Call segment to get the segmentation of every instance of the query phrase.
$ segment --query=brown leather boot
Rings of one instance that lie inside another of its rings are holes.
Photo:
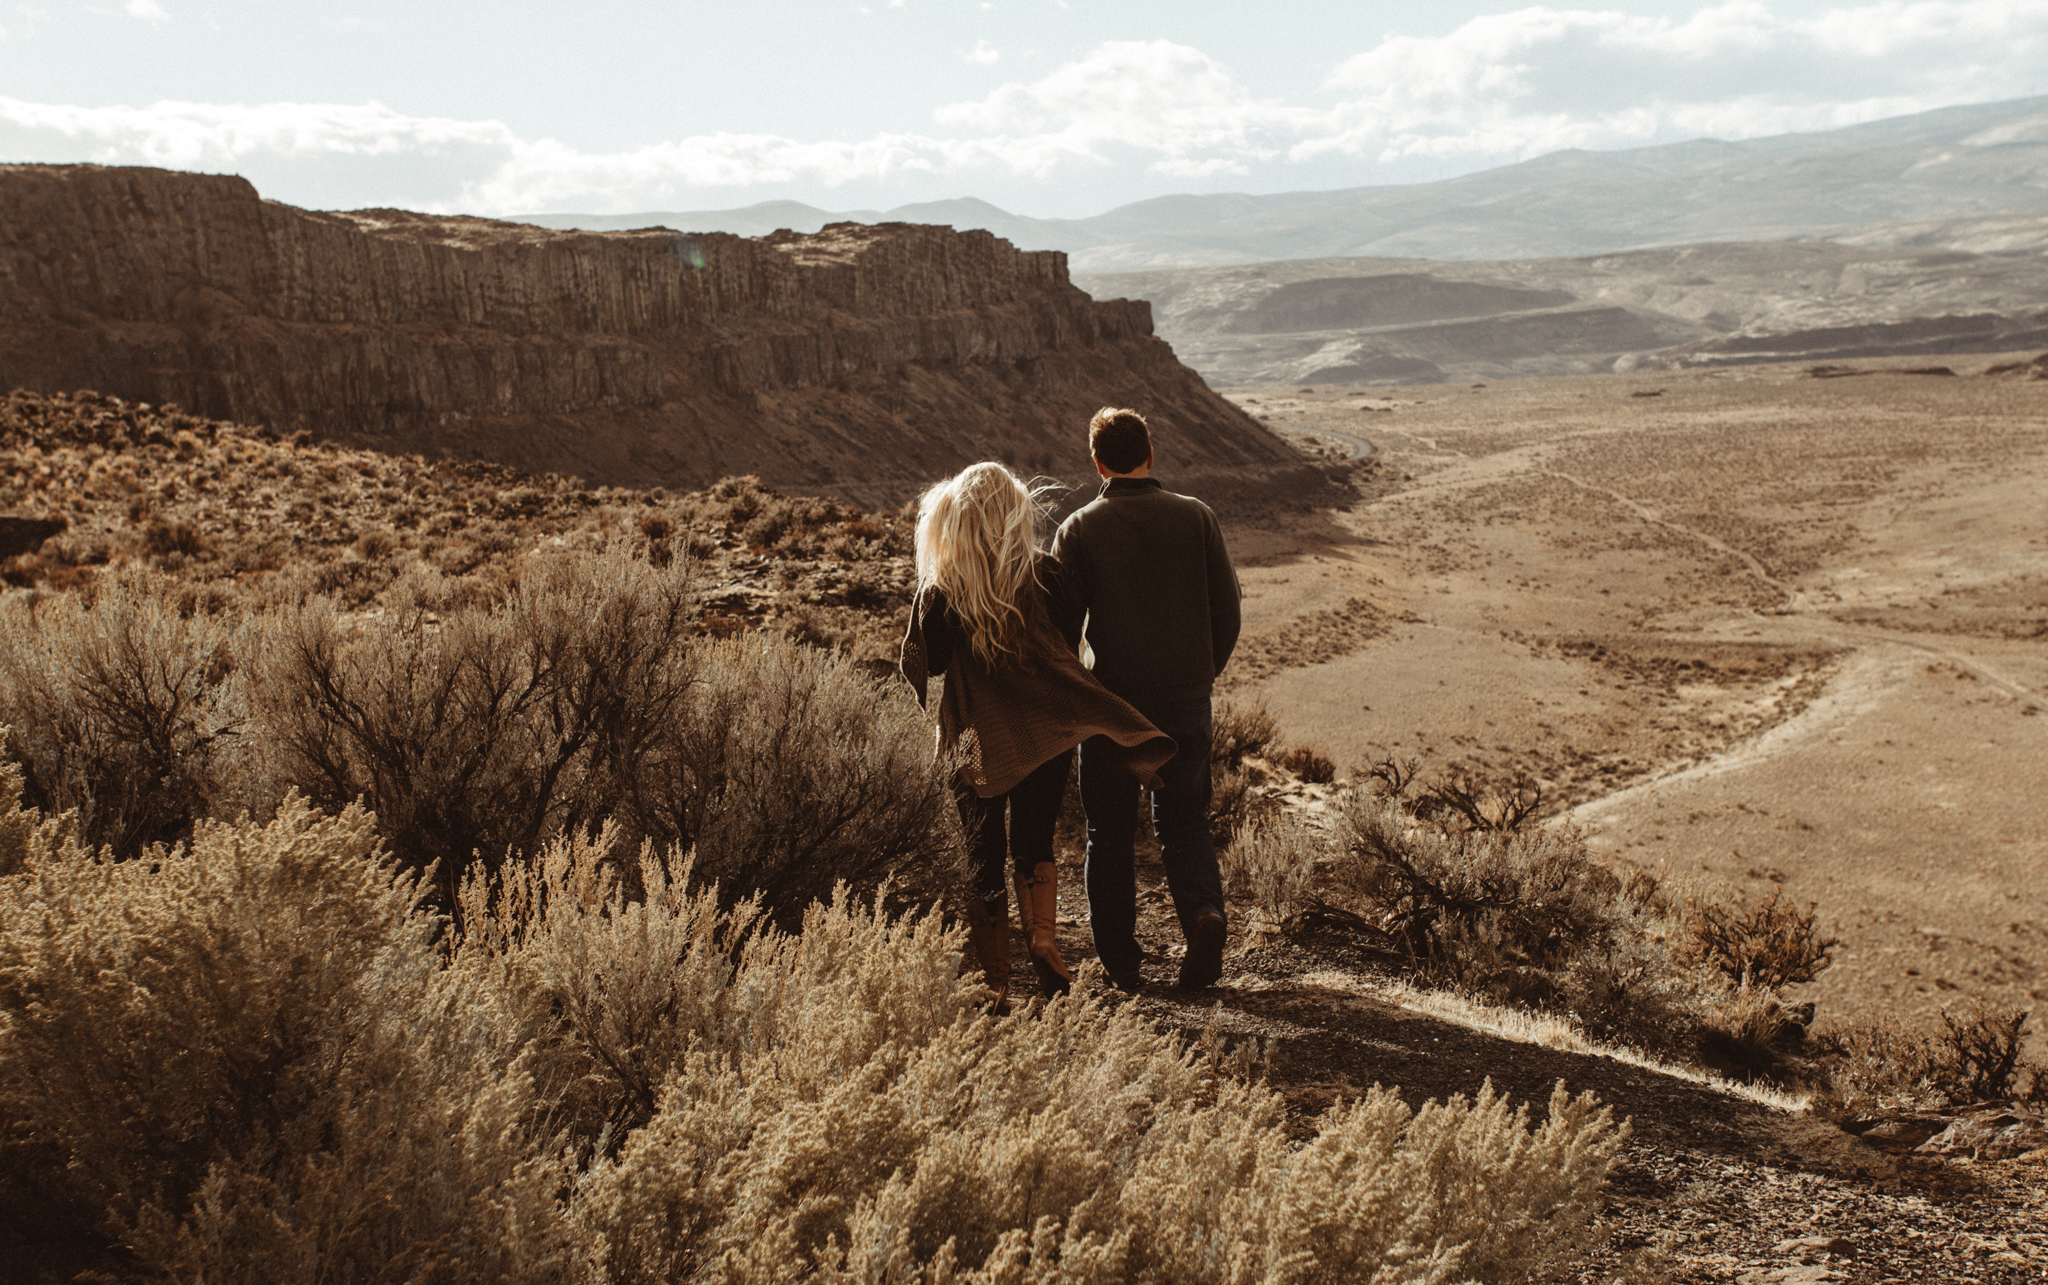
[[[983,972],[985,984],[995,993],[991,1006],[999,1011],[1006,1007],[1011,968],[1011,935],[1006,906],[1003,913],[993,912],[987,903],[976,897],[970,897],[965,915],[969,928],[968,951]]]
[[[1019,876],[1017,882],[1018,900],[1031,961],[1047,996],[1065,995],[1071,987],[1071,974],[1059,954],[1056,938],[1057,914],[1057,867],[1055,862],[1041,862],[1036,865],[1029,880]]]

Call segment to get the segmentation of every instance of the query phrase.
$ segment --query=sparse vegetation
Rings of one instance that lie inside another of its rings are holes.
[[[1446,1260],[1471,1280],[1506,1280],[1580,1250],[1625,1133],[1589,1100],[1556,1093],[1541,1124],[1489,1093],[1414,1110],[1380,1089],[1325,1112],[1305,1146],[1289,1143],[1278,1098],[1234,1058],[1205,1058],[1137,1016],[1077,995],[1027,1017],[991,1018],[959,971],[960,939],[931,914],[897,918],[841,892],[784,934],[694,880],[688,862],[643,846],[636,861],[611,830],[562,838],[495,875],[472,873],[459,933],[422,907],[423,887],[380,854],[371,817],[355,808],[324,818],[294,796],[269,824],[201,822],[192,843],[124,863],[79,846],[70,825],[19,812],[0,819],[0,849],[21,849],[18,872],[0,880],[0,1140],[8,1174],[96,1250],[87,1259],[103,1277],[283,1282],[399,1273],[453,1280],[864,1280],[876,1261],[956,1280],[1276,1279],[1308,1253],[1328,1279],[1434,1280]]]
[[[1262,703],[1248,708],[1224,698],[1214,702],[1212,717],[1212,758],[1216,766],[1223,768],[1241,768],[1246,758],[1259,754],[1273,743],[1278,734],[1278,723]]]
[[[922,717],[874,677],[893,650],[907,572],[901,519],[728,480],[694,495],[587,490],[567,481],[337,450],[98,399],[35,399],[37,431],[7,440],[31,495],[60,495],[70,529],[1,567],[0,697],[25,810],[0,815],[0,1205],[17,1224],[65,1227],[106,1276],[293,1280],[322,1268],[457,1279],[853,1279],[879,1261],[949,1279],[1204,1279],[1219,1254],[1265,1280],[1297,1250],[1356,1275],[1427,1278],[1385,1228],[1428,1224],[1477,1280],[1578,1251],[1615,1136],[1582,1099],[1533,1132],[1498,1098],[1411,1110],[1380,1090],[1280,1108],[1250,1043],[1186,1047],[1115,1006],[1055,1005],[1032,1019],[990,1019],[957,982],[959,943],[930,912],[960,878],[953,813]],[[1719,895],[1595,860],[1571,829],[1537,824],[1565,791],[1456,760],[1426,778],[1419,758],[1384,759],[1340,782],[1327,750],[1287,739],[1268,710],[1217,702],[1214,820],[1234,916],[1260,942],[1347,934],[1371,966],[1571,1032],[1750,1081],[1819,1091],[1829,1112],[2048,1098],[2048,1070],[2026,1060],[2027,1014],[1958,1006],[1936,1026],[1816,1024],[1794,994],[1833,958],[1816,907]],[[1667,684],[1810,661],[1757,648],[1583,655]],[[118,459],[69,492],[74,464],[127,454],[153,485],[128,490]],[[241,531],[216,491],[226,477],[255,490]],[[1473,1183],[1507,1219],[1482,1228]],[[1078,808],[1068,808],[1060,842],[1078,856]]]
[[[1704,903],[1692,907],[1685,926],[1683,957],[1715,968],[1733,984],[1773,991],[1788,985],[1811,982],[1832,963],[1832,952],[1841,945],[1840,940],[1820,934],[1814,905],[1802,911],[1782,898],[1782,890],[1774,889],[1767,898],[1749,907]]]
[[[1297,812],[1274,811],[1254,818],[1237,831],[1219,854],[1227,894],[1235,903],[1249,907],[1257,923],[1268,929],[1284,929],[1305,909],[1322,845],[1314,824]]]
[[[1336,778],[1336,768],[1334,762],[1323,747],[1318,745],[1298,745],[1286,749],[1277,756],[1276,764],[1307,782],[1314,784],[1331,784]]]
[[[1421,761],[1383,758],[1327,799],[1323,824],[1296,810],[1268,813],[1242,825],[1222,857],[1229,887],[1267,931],[1345,930],[1423,983],[1568,1019],[1591,1036],[1737,1077],[1789,1083],[1826,1077],[1805,1039],[1813,1008],[1785,1000],[1783,988],[1813,980],[1835,943],[1819,934],[1815,912],[1775,901],[1735,912],[1693,893],[1673,893],[1646,870],[1616,872],[1592,856],[1578,831],[1532,824],[1538,793],[1454,776],[1423,785]]]
[[[728,642],[696,636],[691,565],[681,558],[659,567],[624,547],[526,554],[504,596],[487,604],[464,601],[449,578],[417,570],[394,586],[380,614],[346,613],[322,597],[246,614],[178,610],[188,584],[133,569],[105,580],[92,599],[12,597],[0,603],[0,719],[24,728],[9,745],[37,807],[77,810],[83,842],[124,857],[189,837],[203,820],[271,814],[290,790],[333,813],[359,801],[378,815],[386,843],[408,870],[435,870],[444,907],[473,859],[492,864],[563,834],[616,820],[631,843],[696,846],[700,868],[737,896],[761,895],[775,915],[791,919],[840,880],[866,890],[892,879],[903,893],[930,900],[950,890],[957,849],[944,767],[932,761],[927,724],[903,690],[884,686],[843,657],[765,634]]]
[[[2025,1056],[2030,1012],[1972,999],[1955,1012],[1943,1011],[1933,1026],[1914,1026],[1888,1014],[1866,1021],[1833,1024],[1817,1032],[1818,1053],[1827,1070],[1828,1106],[1839,1115],[1891,1108],[1937,1108],[1986,1102],[2023,1101],[2048,1105],[2048,1066]]]
[[[179,580],[202,610],[256,610],[324,595],[344,612],[381,610],[412,574],[438,572],[451,600],[494,604],[510,590],[513,563],[535,549],[593,550],[624,542],[660,567],[678,550],[701,568],[716,615],[778,630],[799,619],[809,642],[825,640],[859,660],[892,657],[912,577],[906,519],[829,500],[782,497],[749,478],[731,478],[692,494],[588,487],[575,478],[527,475],[477,462],[388,455],[312,441],[89,392],[48,396],[17,391],[0,400],[0,508],[56,520],[63,529],[37,548],[0,558],[0,582],[45,590],[87,589],[103,576],[146,568]],[[782,572],[774,584],[764,573],[764,555]]]

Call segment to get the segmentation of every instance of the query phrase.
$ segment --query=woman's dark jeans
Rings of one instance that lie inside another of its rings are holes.
[[[1179,751],[1160,769],[1158,785],[1151,793],[1152,817],[1169,888],[1184,935],[1204,911],[1226,914],[1220,874],[1210,831],[1211,700],[1207,698],[1137,707],[1142,715],[1176,742]],[[1145,957],[1136,939],[1135,842],[1139,785],[1105,738],[1093,738],[1081,747],[1079,776],[1088,834],[1086,880],[1095,948],[1104,969],[1114,975],[1138,971]]]
[[[973,863],[976,894],[992,907],[1007,906],[1006,855],[1027,882],[1038,863],[1054,861],[1053,843],[1058,814],[1073,756],[1071,750],[1062,752],[1042,764],[1004,795],[981,799],[971,788],[956,783],[955,794]],[[1005,812],[1008,816],[1006,845]]]

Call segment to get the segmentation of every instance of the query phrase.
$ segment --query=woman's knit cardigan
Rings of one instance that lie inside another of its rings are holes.
[[[1095,679],[1055,627],[1041,580],[1058,574],[1057,564],[1042,558],[1018,605],[1025,619],[1019,655],[1002,657],[992,667],[974,652],[962,623],[941,592],[926,588],[914,600],[901,652],[901,670],[923,705],[930,675],[946,675],[938,711],[939,753],[962,746],[961,780],[984,799],[1005,794],[1038,766],[1092,737],[1108,737],[1138,779],[1149,785],[1177,749],[1173,741]]]

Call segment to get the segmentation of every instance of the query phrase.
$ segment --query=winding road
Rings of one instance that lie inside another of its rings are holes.
[[[1349,458],[1356,459],[1367,458],[1377,452],[1377,447],[1367,439],[1349,433],[1323,428],[1306,428],[1270,421],[1264,421],[1267,427],[1276,431],[1299,436],[1334,439],[1349,447],[1352,453]]]

